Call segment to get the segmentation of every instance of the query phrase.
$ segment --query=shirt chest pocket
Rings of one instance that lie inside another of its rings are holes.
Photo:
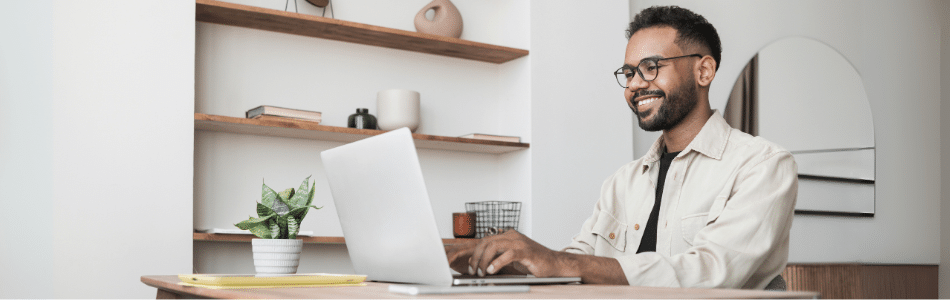
[[[717,197],[710,208],[709,212],[693,214],[682,217],[680,222],[683,239],[691,246],[695,246],[695,236],[706,226],[716,221],[723,210],[727,199],[725,196]]]
[[[600,237],[601,242],[605,242],[615,249],[622,252],[625,251],[627,224],[620,222],[617,218],[606,212],[601,212],[591,232]]]

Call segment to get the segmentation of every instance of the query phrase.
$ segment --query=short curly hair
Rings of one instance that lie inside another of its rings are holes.
[[[636,15],[626,31],[626,36],[628,40],[638,31],[642,29],[660,26],[668,26],[678,31],[678,35],[675,41],[679,47],[684,48],[690,45],[700,45],[706,47],[710,52],[716,63],[716,70],[718,70],[720,64],[722,48],[720,38],[714,26],[707,21],[704,17],[693,12],[687,9],[676,6],[654,6],[643,10]]]

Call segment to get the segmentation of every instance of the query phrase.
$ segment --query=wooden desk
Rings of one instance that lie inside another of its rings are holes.
[[[718,298],[818,298],[818,292],[777,292],[748,290],[665,288],[602,285],[545,285],[531,286],[531,291],[527,293],[516,293],[446,294],[413,296],[388,292],[388,283],[367,282],[367,286],[357,287],[314,287],[216,290],[178,285],[179,279],[174,275],[158,275],[156,276],[142,276],[141,281],[147,285],[158,288],[156,299],[199,298],[272,298],[289,299],[312,298],[333,298],[337,299],[358,298],[362,299],[373,298],[388,298],[392,299],[415,298],[463,299],[522,298],[548,299],[577,298],[705,298],[709,299]]]

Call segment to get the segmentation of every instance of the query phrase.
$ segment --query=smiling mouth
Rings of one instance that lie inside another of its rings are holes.
[[[638,110],[641,110],[649,106],[653,103],[660,99],[660,97],[649,97],[651,98],[646,98],[642,100],[637,101],[636,104]]]

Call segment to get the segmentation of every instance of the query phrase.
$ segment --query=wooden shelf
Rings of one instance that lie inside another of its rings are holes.
[[[206,22],[321,38],[439,55],[495,63],[504,63],[528,55],[528,50],[505,47],[440,36],[333,19],[316,16],[210,0],[196,0],[196,21]]]
[[[386,132],[385,131],[348,128],[320,125],[314,122],[303,121],[281,118],[273,118],[251,119],[195,113],[195,130],[201,130],[270,136],[298,138],[349,143]],[[418,134],[412,134],[417,148],[435,149],[495,154],[510,152],[529,148],[529,143],[516,143]]]
[[[250,242],[255,236],[248,234],[221,234],[199,233],[195,232],[193,235],[193,241],[204,241],[227,242]],[[342,237],[329,237],[307,236],[300,236],[304,243],[313,244],[345,244],[345,239]],[[446,245],[451,245],[466,241],[473,241],[477,239],[443,239],[443,243]]]

